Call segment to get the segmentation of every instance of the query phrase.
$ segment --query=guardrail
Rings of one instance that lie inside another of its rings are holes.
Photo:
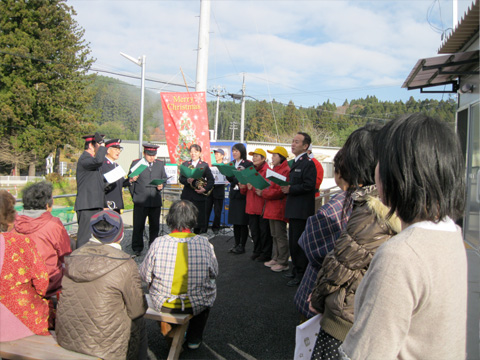
[[[322,205],[326,204],[330,200],[331,196],[341,192],[337,185],[336,187],[332,187],[325,189],[321,190],[320,195],[322,199]],[[182,188],[165,188],[163,191],[164,197],[171,201],[179,200],[181,194]],[[61,195],[57,195],[53,196],[53,199],[73,197],[77,197],[77,194],[63,194]],[[65,226],[74,225],[78,223],[75,221],[70,221],[62,224]],[[23,202],[21,198],[17,198],[16,201],[18,204]],[[122,211],[123,213],[130,212],[134,209],[127,209]],[[162,207],[162,211],[170,209],[168,207]],[[228,197],[228,194],[225,195]]]

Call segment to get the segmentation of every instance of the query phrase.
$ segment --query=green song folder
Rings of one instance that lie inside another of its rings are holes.
[[[199,179],[199,178],[203,177],[204,169],[206,168],[195,168],[191,169],[183,165],[180,165],[180,173],[187,178]]]
[[[236,169],[235,166],[233,162],[231,162],[227,164],[213,164],[213,166],[217,167],[219,171],[222,175],[230,177],[234,176],[233,171],[237,170]]]
[[[246,185],[249,183],[257,189],[262,190],[266,188],[271,185],[255,170],[256,169],[252,166],[241,171],[233,170],[233,174],[238,180],[241,184]]]

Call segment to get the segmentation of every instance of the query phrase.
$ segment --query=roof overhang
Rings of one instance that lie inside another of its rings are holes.
[[[461,76],[474,75],[479,75],[479,50],[471,51],[452,54],[422,59],[419,59],[402,86],[402,88],[406,88],[409,90],[420,89],[422,93],[456,93],[458,89],[458,83],[457,79]],[[435,90],[429,91],[423,89],[433,87],[451,84],[451,89],[440,90],[436,91]]]
[[[455,53],[464,50],[465,45],[476,35],[478,39],[479,27],[480,8],[478,0],[476,0],[466,12],[455,28],[445,40],[438,51],[439,54]]]

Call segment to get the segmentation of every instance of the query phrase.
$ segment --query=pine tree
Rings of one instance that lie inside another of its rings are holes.
[[[43,159],[50,153],[67,143],[79,143],[80,132],[92,130],[91,123],[86,120],[93,117],[85,109],[91,98],[92,93],[87,88],[93,77],[85,75],[94,60],[89,57],[90,49],[83,39],[84,32],[72,17],[77,13],[62,0],[45,0],[39,1],[17,0],[1,0],[0,5],[0,64],[0,137],[10,144],[15,140],[16,148],[30,154],[29,174],[33,175],[36,163],[43,163]]]

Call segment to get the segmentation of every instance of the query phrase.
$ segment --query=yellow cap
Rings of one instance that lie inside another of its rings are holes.
[[[266,157],[266,153],[263,149],[257,148],[258,149],[254,149],[256,150],[252,152],[249,152],[249,156],[250,154],[251,156],[255,154],[257,154],[262,155],[265,159]]]
[[[288,158],[288,154],[287,150],[284,147],[278,146],[274,148],[276,149],[271,150],[267,150],[268,153],[273,154],[275,153],[281,155],[285,158],[287,159]]]

